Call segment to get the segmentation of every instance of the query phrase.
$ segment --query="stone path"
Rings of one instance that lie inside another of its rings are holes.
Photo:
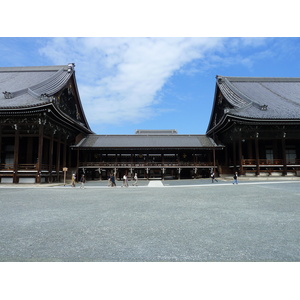
[[[158,180],[156,181],[149,181],[148,187],[163,187],[164,186],[162,182],[163,181]]]

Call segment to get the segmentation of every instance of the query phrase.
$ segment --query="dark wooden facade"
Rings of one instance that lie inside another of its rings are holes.
[[[215,141],[225,145],[223,153],[218,157],[220,166],[224,173],[232,173],[237,170],[241,175],[252,176],[275,176],[298,175],[300,170],[300,78],[249,78],[217,76],[217,82],[213,110],[208,128],[207,135],[212,137]]]
[[[4,183],[36,183],[60,181],[63,173],[63,167],[72,167],[73,158],[70,146],[79,141],[84,136],[91,132],[84,115],[77,88],[74,71],[74,64],[66,66],[46,67],[11,68],[0,68],[1,85],[3,97],[0,101],[0,181]],[[11,82],[12,77],[18,78],[18,82]],[[9,88],[13,89],[8,92]]]
[[[209,176],[212,169],[217,169],[216,154],[223,146],[215,144],[213,140],[204,135],[179,135],[174,131],[147,131],[133,135],[90,135],[77,145],[71,148],[77,152],[78,177],[84,172],[88,179],[107,179],[109,175],[114,174],[117,178],[121,178],[125,174],[130,178],[136,173],[140,179],[151,179],[155,178],[164,179],[200,178]]]

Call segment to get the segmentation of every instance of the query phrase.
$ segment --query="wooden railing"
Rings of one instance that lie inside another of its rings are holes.
[[[35,164],[20,164],[18,169],[21,170],[36,170],[37,168],[36,169],[37,165]]]
[[[13,170],[14,168],[14,164],[0,164],[0,170]]]
[[[19,164],[17,169],[21,171],[37,171],[37,164]],[[0,164],[0,170],[14,170],[14,164]],[[49,170],[49,165],[45,164],[42,164],[41,166],[41,170]],[[54,164],[52,167],[52,170],[55,170],[56,168],[56,166]]]
[[[191,162],[143,162],[80,162],[79,166],[82,167],[133,167],[131,168],[138,167],[172,167],[189,166],[193,167],[206,166],[213,166],[213,162],[201,162],[197,163]]]
[[[270,159],[272,160],[266,159],[259,159],[259,165],[267,165],[265,166],[272,165],[283,165],[283,159]],[[256,159],[246,159],[242,160],[242,166],[252,165],[256,165],[257,161]],[[300,159],[296,159],[292,161],[287,161],[286,164],[289,165],[300,165]]]

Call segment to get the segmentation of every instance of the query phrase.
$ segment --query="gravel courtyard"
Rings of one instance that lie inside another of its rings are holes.
[[[137,187],[121,188],[119,183],[116,189],[88,182],[85,189],[58,186],[36,187],[21,186],[15,187],[0,186],[0,262],[54,262],[61,261],[76,262],[80,261],[89,262],[271,262],[300,262],[300,181],[256,182],[240,182],[237,186],[229,182],[194,184],[182,180],[179,185],[178,181],[166,181],[164,185],[151,187],[144,183]]]

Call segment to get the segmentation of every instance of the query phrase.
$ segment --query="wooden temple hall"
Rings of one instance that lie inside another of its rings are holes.
[[[300,78],[260,78],[216,76],[216,85],[211,115],[206,134],[193,135],[185,134],[178,134],[176,130],[138,130],[132,135],[97,135],[90,128],[84,113],[75,77],[75,64],[70,64],[61,66],[0,68],[0,183],[35,183],[62,182],[65,175],[68,180],[74,172],[78,176],[85,174],[88,180],[106,180],[110,174],[115,174],[117,179],[126,174],[130,177],[137,174],[140,179],[176,179],[209,177],[211,171],[215,171],[217,176],[228,176],[237,171],[240,176],[296,176],[300,174]]]

